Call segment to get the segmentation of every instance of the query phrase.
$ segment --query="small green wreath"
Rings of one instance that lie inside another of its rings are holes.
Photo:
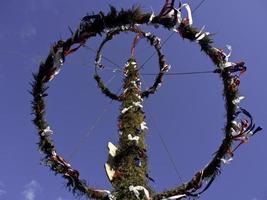
[[[137,38],[142,37],[144,37],[149,41],[150,45],[154,47],[157,53],[159,61],[159,71],[155,79],[153,84],[149,88],[142,92],[141,93],[141,98],[145,98],[144,97],[148,98],[149,95],[155,93],[155,92],[161,84],[162,83],[162,79],[164,75],[169,69],[169,65],[166,64],[164,56],[161,51],[160,39],[149,32],[147,33],[142,31],[136,27],[130,27],[128,28],[121,28],[115,31],[108,32],[106,37],[98,48],[95,60],[95,65],[96,65],[94,78],[97,82],[98,86],[104,94],[113,100],[117,100],[121,101],[122,99],[122,95],[118,96],[110,91],[104,84],[97,72],[98,68],[102,68],[103,66],[101,63],[101,51],[106,42],[107,42],[113,38],[113,37],[121,32],[125,32],[130,31],[136,33],[137,33]],[[135,46],[135,44],[133,44],[132,51],[132,53]]]

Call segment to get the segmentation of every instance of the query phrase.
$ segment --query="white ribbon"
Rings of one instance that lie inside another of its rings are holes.
[[[233,62],[227,62],[223,64],[222,67],[225,68],[231,67],[237,65]]]
[[[142,122],[140,125],[141,126],[141,130],[147,130],[149,128],[146,126],[146,122]]]
[[[134,137],[130,134],[128,134],[128,140],[132,141],[136,141],[137,144],[140,138],[139,136],[134,136]]]
[[[63,64],[62,53],[63,55],[63,48],[59,48],[61,49],[58,49],[54,57],[53,68],[54,68],[56,69],[54,75],[54,76],[58,74],[60,72],[61,68],[61,67]]]
[[[128,75],[128,72],[130,71],[126,70],[124,73],[124,74],[127,78]]]
[[[151,23],[155,16],[154,11],[152,9],[152,14],[150,16],[148,23],[149,25]]]
[[[147,37],[151,36],[151,33],[150,32],[146,32],[145,35]]]
[[[134,94],[142,103],[143,100],[139,94]]]
[[[41,136],[49,135],[53,134],[53,132],[50,128],[50,126],[48,126],[41,132]]]
[[[221,158],[222,163],[225,164],[230,164],[230,162],[234,159],[231,157],[227,159],[223,158]]]
[[[188,23],[190,27],[193,23],[192,13],[189,5],[187,4],[183,4],[177,9],[173,8],[172,12],[169,12],[166,16],[170,18],[171,16],[172,18],[176,11],[176,13],[177,21],[174,27],[173,26],[173,31],[178,32],[178,30],[177,30],[182,22],[183,20],[181,10],[183,8],[185,8],[187,12]]]
[[[142,107],[141,102],[133,102],[133,105],[137,107],[143,108],[143,105]]]
[[[134,65],[134,68],[136,68],[136,64],[138,64],[134,61],[130,61],[132,62],[129,64]]]
[[[171,66],[172,65],[168,65],[166,64],[161,70],[161,72],[168,72],[170,70]]]
[[[196,41],[200,41],[201,40],[205,37],[211,34],[208,32],[203,32],[205,27],[204,25],[201,30],[195,35]]]
[[[151,199],[150,198],[149,195],[150,197],[148,190],[142,186],[135,186],[131,185],[130,187],[129,185],[129,190],[133,192],[134,192],[135,195],[137,199],[140,199],[139,195],[140,197],[140,192],[138,191],[143,191],[147,200]]]
[[[231,135],[234,136],[239,135],[242,130],[242,126],[241,123],[235,122],[237,121],[232,121],[231,124],[232,122],[232,126],[230,130],[231,130]]]
[[[116,200],[115,196],[111,194],[112,193],[108,190],[94,190],[97,192],[103,193],[107,195],[109,199],[110,200]]]
[[[124,95],[128,90],[128,88],[126,88],[123,92]]]
[[[193,23],[193,22],[191,10],[189,5],[187,4],[183,4],[179,7],[178,11],[180,11],[184,6],[187,11],[187,15],[190,27]]]
[[[126,108],[125,108],[120,112],[123,114],[127,112],[127,111],[133,107],[134,106],[130,106]]]
[[[102,55],[100,54],[98,58],[95,62],[95,65],[98,67],[102,67],[101,61],[102,59]]]
[[[243,100],[245,97],[244,96],[240,96],[236,98],[231,102],[235,105],[238,105],[242,99]]]
[[[227,55],[226,53],[227,62],[230,56],[231,56],[232,50],[232,46],[228,44],[227,43],[226,47],[228,50],[229,51]]]
[[[126,62],[125,65],[125,67],[128,67],[129,66],[129,62]]]
[[[105,163],[104,167],[105,165],[105,170],[108,177],[110,181],[112,181],[115,174],[115,170],[111,168],[111,167],[108,163]]]
[[[184,197],[186,197],[186,195],[184,194],[180,195],[177,195],[166,198],[162,199],[163,200],[176,200],[180,199]]]

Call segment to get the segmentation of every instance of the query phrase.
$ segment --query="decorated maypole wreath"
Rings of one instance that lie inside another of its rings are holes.
[[[92,199],[119,200],[166,200],[198,197],[209,188],[221,170],[222,165],[230,162],[237,148],[263,128],[256,126],[250,113],[244,108],[240,106],[240,102],[244,97],[239,94],[240,77],[247,69],[243,61],[237,62],[230,61],[231,47],[227,46],[229,52],[225,53],[222,49],[214,47],[210,34],[202,29],[194,28],[191,10],[188,4],[181,4],[176,8],[174,4],[176,0],[167,0],[158,16],[153,13],[144,13],[137,7],[127,10],[117,11],[113,6],[108,14],[101,13],[93,15],[88,15],[83,18],[77,30],[66,41],[60,40],[52,46],[49,54],[45,61],[40,64],[38,72],[33,75],[32,90],[33,99],[32,106],[34,117],[33,122],[38,130],[39,140],[39,150],[45,155],[42,161],[53,171],[67,180],[67,185],[74,194],[82,195]],[[160,39],[149,32],[144,32],[139,28],[141,24],[165,28],[175,32],[182,37],[198,44],[201,48],[212,61],[216,67],[213,72],[221,78],[223,85],[223,95],[225,100],[226,118],[224,130],[224,138],[210,162],[203,168],[196,172],[190,180],[174,188],[161,192],[156,192],[149,185],[149,181],[154,180],[148,175],[147,148],[145,142],[145,136],[148,128],[145,121],[142,102],[152,94],[156,92],[169,68],[161,51]],[[108,97],[115,101],[121,102],[120,114],[118,118],[118,130],[119,142],[115,145],[110,142],[108,144],[108,159],[104,165],[107,176],[112,186],[112,190],[101,189],[90,186],[81,178],[79,172],[70,165],[57,151],[51,137],[53,132],[45,118],[45,99],[47,95],[48,85],[61,70],[67,56],[85,45],[86,41],[92,37],[105,34],[107,35],[100,45],[95,60],[95,72],[94,77],[100,90]],[[136,34],[131,51],[131,56],[126,62],[123,70],[124,78],[122,94],[114,94],[103,82],[98,72],[105,67],[101,62],[101,51],[105,44],[122,32],[132,32]],[[141,90],[140,69],[134,55],[135,45],[140,38],[145,38],[156,51],[159,63],[159,71],[155,78],[154,83],[147,89]],[[182,16],[182,9],[187,10],[187,16]]]

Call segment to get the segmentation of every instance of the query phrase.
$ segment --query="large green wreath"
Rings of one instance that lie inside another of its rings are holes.
[[[116,195],[106,190],[98,190],[88,186],[84,180],[80,179],[79,172],[75,169],[57,153],[51,137],[52,132],[45,118],[45,103],[44,99],[47,95],[48,84],[60,71],[63,65],[66,56],[74,52],[82,46],[90,38],[105,32],[112,33],[121,32],[135,29],[137,25],[144,24],[157,27],[161,26],[164,28],[177,32],[182,38],[187,39],[198,44],[208,57],[212,60],[216,67],[215,71],[221,78],[223,85],[223,95],[225,100],[226,120],[224,130],[225,135],[221,144],[210,162],[202,169],[195,173],[191,180],[173,189],[158,193],[151,193],[148,199],[158,200],[161,199],[178,199],[191,196],[196,197],[205,191],[211,184],[219,173],[222,165],[230,161],[235,150],[251,136],[261,130],[261,126],[256,128],[251,115],[248,111],[238,105],[242,98],[239,94],[238,88],[240,83],[240,76],[246,69],[243,62],[229,62],[229,56],[223,50],[213,46],[213,42],[209,33],[193,27],[190,7],[186,4],[182,4],[178,8],[174,8],[174,0],[170,1],[167,0],[159,15],[154,15],[154,13],[144,13],[137,7],[127,10],[122,10],[118,11],[113,7],[110,8],[110,12],[106,15],[101,12],[95,15],[88,15],[83,18],[78,28],[69,39],[56,42],[51,48],[50,52],[45,61],[40,64],[38,73],[33,74],[32,91],[33,98],[32,105],[34,116],[33,122],[37,128],[39,135],[39,149],[46,155],[43,159],[44,163],[53,171],[57,174],[61,174],[68,181],[67,186],[76,194],[81,194],[93,199],[115,199]],[[103,83],[97,74],[95,77],[101,90],[108,96],[113,98],[119,100],[119,97],[107,90]],[[188,17],[182,17],[181,8],[186,8],[188,12]],[[240,142],[233,148],[232,146],[235,141]],[[143,94],[143,97],[147,97],[150,92]],[[161,78],[154,80],[160,83]]]

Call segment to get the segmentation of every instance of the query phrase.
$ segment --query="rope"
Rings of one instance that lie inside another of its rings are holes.
[[[140,67],[141,70],[143,68],[145,64],[153,58],[157,52],[155,50],[144,62]],[[163,47],[166,42],[170,39],[175,32],[173,32],[162,42],[161,49]]]
[[[199,74],[203,74],[214,73],[214,70],[211,71],[211,70],[207,71],[202,71],[188,72],[180,72],[168,73],[164,74],[168,76],[185,75],[190,75]],[[154,73],[142,73],[142,75],[149,75],[147,76],[153,75],[157,75]]]
[[[121,66],[117,64],[107,57],[106,57],[102,55],[102,58],[112,64],[120,69],[121,69]],[[86,45],[84,45],[84,48],[91,51],[92,52],[97,53],[97,51],[90,47]]]
[[[165,141],[164,140],[162,135],[153,116],[148,108],[147,104],[146,107],[146,109],[148,113],[149,113],[152,120],[153,125],[154,123],[154,127],[156,131],[156,132],[159,137],[163,147],[164,147],[164,151],[165,150],[172,165],[178,178],[181,182],[183,182],[182,178],[177,167],[173,158],[167,146]]]
[[[205,71],[201,71],[187,72],[178,72],[166,73],[164,74],[168,76],[183,75],[187,75],[202,74],[215,73],[214,70],[209,70]],[[104,67],[104,69],[109,70],[113,72],[122,72],[122,70],[118,68],[114,68],[116,69],[109,67]],[[116,66],[120,66],[119,65],[115,63],[115,62],[110,59],[106,57],[102,56],[103,58],[112,64]],[[149,76],[152,75],[158,75],[155,73],[141,73],[141,75]],[[149,61],[145,61],[141,67],[139,68],[141,69],[143,65],[144,65]],[[93,52],[97,52],[91,48],[89,49]],[[152,59],[153,55],[157,52],[154,52],[154,54],[150,56]],[[164,43],[165,42],[161,43],[164,44]]]
[[[185,72],[180,72],[166,73],[164,74],[168,76],[185,75],[189,75],[202,74],[215,73],[214,70],[208,70],[206,71]],[[109,70],[113,72],[122,72],[121,68],[118,68],[104,67],[104,69]],[[102,56],[105,60],[114,65],[119,67],[119,65],[107,57],[103,56]],[[154,52],[143,64],[139,69],[143,68],[143,67],[149,60],[150,59],[154,56],[156,52]],[[149,76],[156,75],[158,74],[154,73],[141,73],[141,75]],[[96,51],[92,48],[88,46],[85,46],[87,49],[91,51],[96,53]],[[167,40],[166,40],[162,43],[162,47],[166,42]],[[169,37],[171,36],[170,34]]]
[[[199,9],[206,0],[202,0],[193,10],[192,13],[193,13],[198,10],[198,7]]]
[[[141,70],[145,64],[153,58],[156,53],[156,51],[155,51],[150,55],[152,56],[147,57],[149,58],[145,60],[145,62],[140,66]],[[193,15],[202,5],[206,0],[202,0],[194,9],[192,12]],[[172,32],[162,43],[162,48],[166,42],[176,33],[174,32]]]
[[[159,137],[163,147],[166,152],[169,159],[171,163],[178,178],[181,182],[182,183],[183,181],[178,169],[172,156],[168,148],[168,147],[165,142],[161,133],[162,132],[160,132],[155,119],[149,109],[147,105],[146,107],[147,111],[150,115],[151,117],[153,125],[154,123],[154,127],[156,131],[156,132]],[[145,85],[146,83],[143,77],[142,76],[140,77],[144,80],[143,81]]]
[[[108,110],[108,108],[113,101],[114,100],[110,100],[109,102],[96,119],[92,125],[89,129],[89,130],[83,137],[82,136],[80,140],[74,148],[72,152],[70,153],[69,158],[70,159],[71,159],[75,156],[87,139],[92,133],[93,131],[102,119],[104,115]],[[107,84],[111,83],[111,82],[116,76],[117,75],[113,75],[107,82]],[[121,90],[121,89],[122,88],[118,89]]]

